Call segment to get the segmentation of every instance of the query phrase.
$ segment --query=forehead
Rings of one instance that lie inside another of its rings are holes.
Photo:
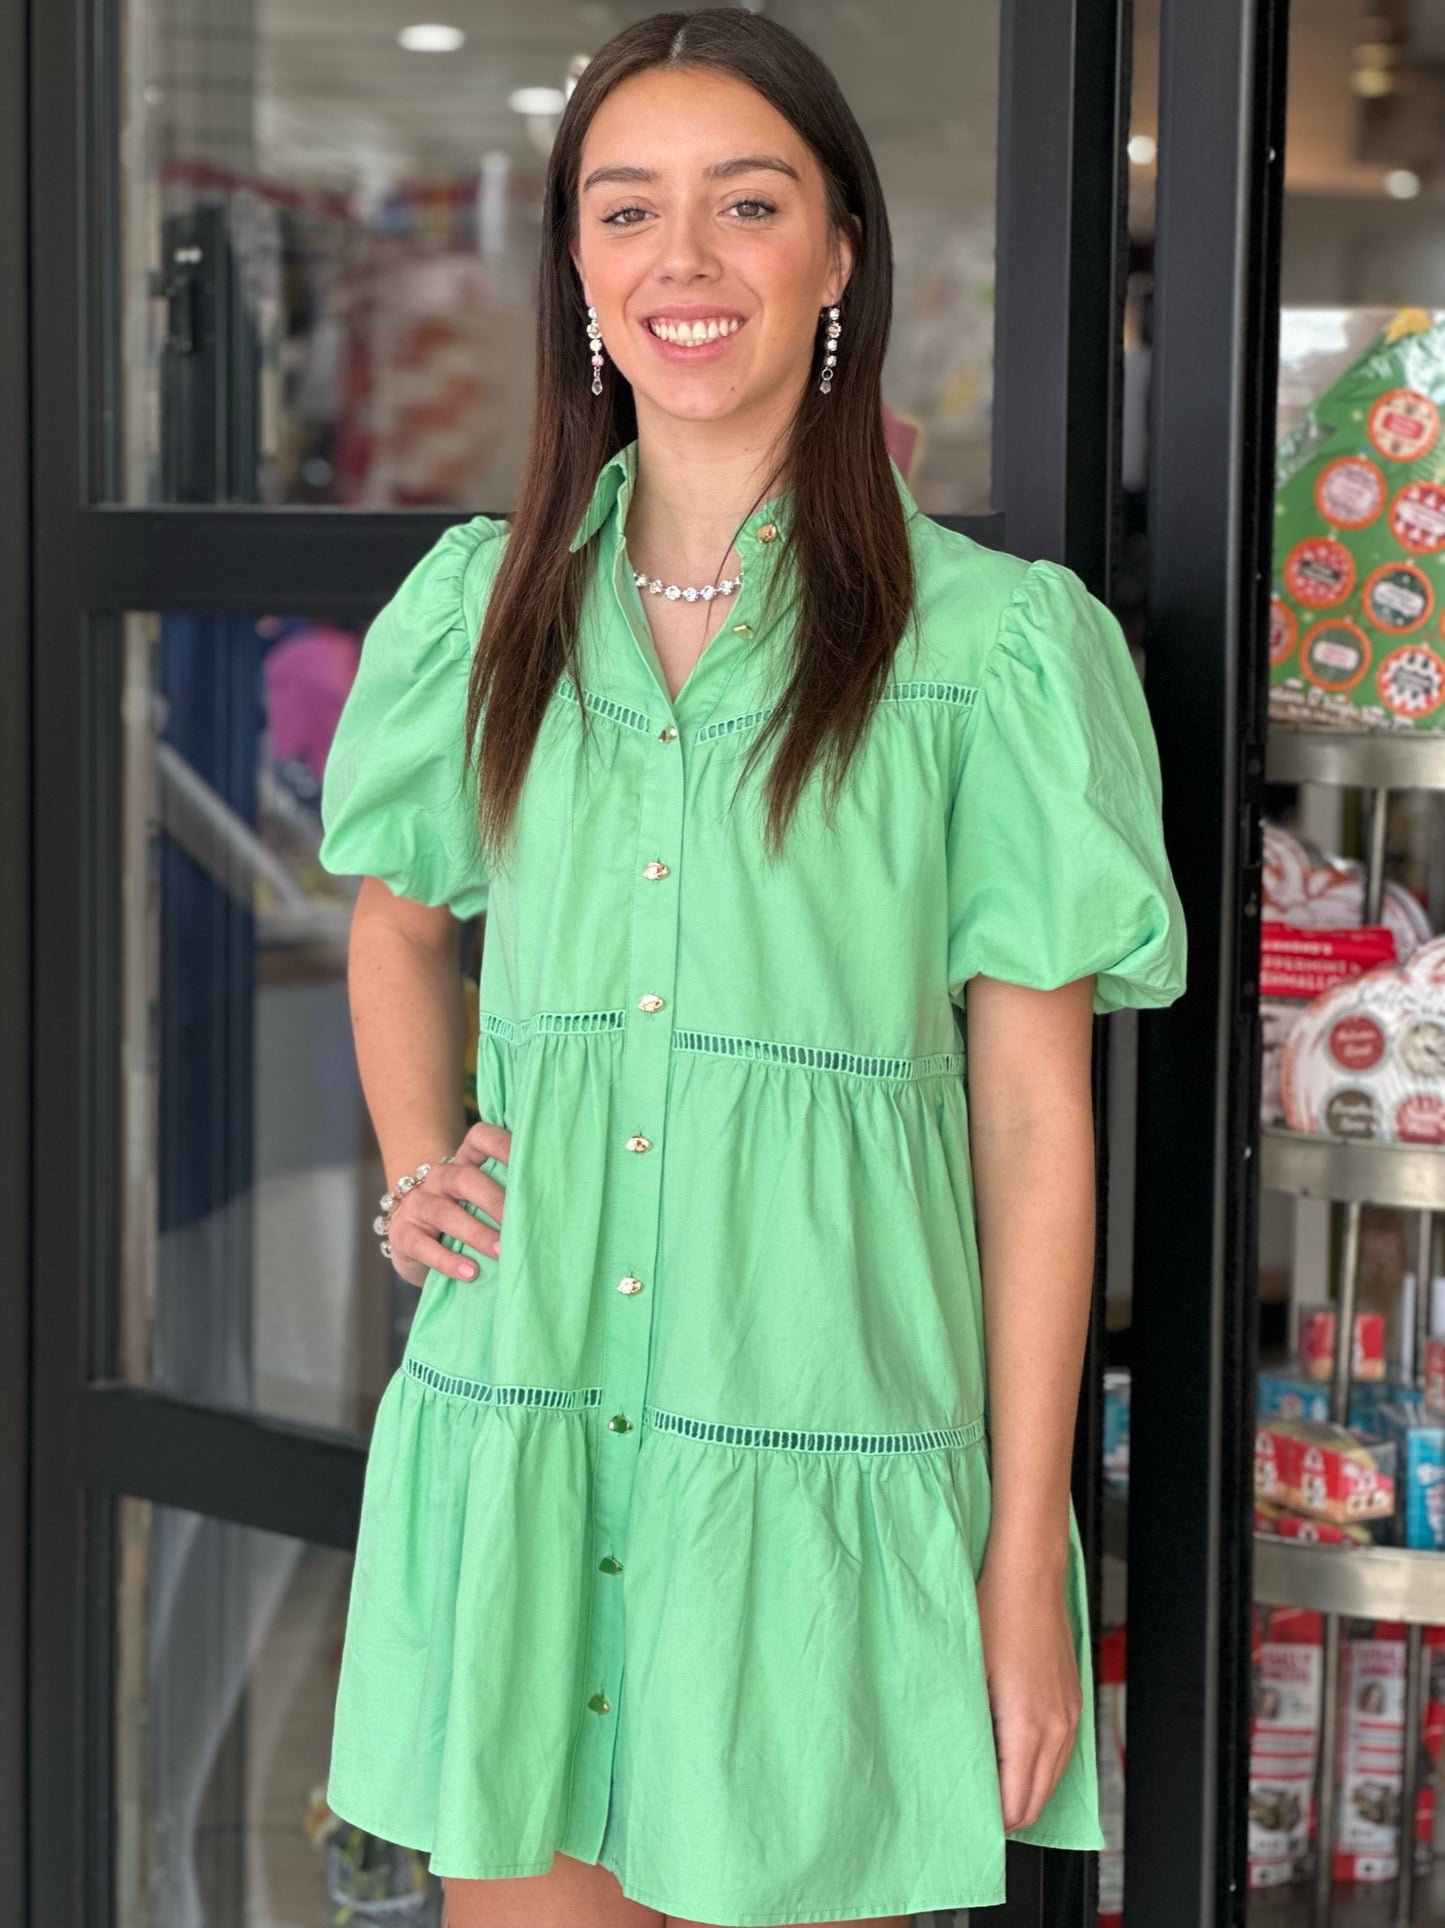
[[[810,150],[788,120],[745,80],[708,68],[647,69],[617,84],[598,106],[584,138],[581,159],[582,178],[596,166],[615,164],[644,166],[659,174],[689,174],[740,154],[769,153],[788,161],[803,176],[816,169]]]

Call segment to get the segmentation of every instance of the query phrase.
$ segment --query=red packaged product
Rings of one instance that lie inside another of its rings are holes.
[[[1307,1377],[1327,1381],[1333,1377],[1336,1316],[1334,1307],[1318,1307],[1301,1313],[1299,1337],[1299,1364],[1301,1372]],[[1377,1311],[1359,1311],[1354,1318],[1351,1376],[1356,1379],[1383,1380],[1386,1376],[1386,1315]]]
[[[1292,1881],[1302,1872],[1315,1823],[1315,1774],[1321,1714],[1323,1625],[1320,1615],[1291,1607],[1256,1608],[1252,1616],[1253,1676],[1254,1683],[1251,1725],[1248,1860],[1250,1888],[1275,1887]]]
[[[1123,1928],[1125,1759],[1126,1629],[1121,1625],[1102,1633],[1099,1643],[1099,1683],[1097,1697],[1097,1740],[1099,1816],[1106,1846],[1099,1853],[1098,1928]]]
[[[1337,1816],[1331,1869],[1335,1881],[1381,1882],[1395,1880],[1399,1870],[1404,1748],[1405,1632],[1398,1623],[1361,1623],[1341,1648]],[[1425,1689],[1421,1713],[1421,1740],[1425,1758],[1415,1801],[1413,1837],[1428,1850],[1434,1826],[1434,1783],[1445,1725],[1445,1628],[1425,1628]]]
[[[1394,1444],[1359,1434],[1333,1422],[1295,1418],[1273,1417],[1256,1427],[1255,1497],[1318,1519],[1346,1522],[1389,1516],[1394,1510]]]

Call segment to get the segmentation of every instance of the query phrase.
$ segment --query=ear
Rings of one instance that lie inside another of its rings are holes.
[[[834,306],[840,302],[850,278],[855,257],[853,233],[856,217],[849,215],[848,220],[849,225],[834,234],[832,250],[833,272],[830,283],[835,290],[825,300],[822,306]]]

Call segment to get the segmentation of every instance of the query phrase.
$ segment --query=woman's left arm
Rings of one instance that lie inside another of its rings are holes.
[[[967,982],[966,1021],[970,1138],[984,1301],[992,1492],[990,1528],[977,1590],[1006,1831],[1033,1824],[1057,1782],[1072,1750],[1083,1699],[1065,1596],[1072,1450],[1092,1291],[1095,1230],[1095,1155],[1091,1087],[1093,976],[1044,991],[977,974]]]

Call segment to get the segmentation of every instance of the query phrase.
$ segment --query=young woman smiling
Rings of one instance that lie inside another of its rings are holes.
[[[869,149],[826,67],[786,29],[740,8],[654,15],[617,34],[585,67],[558,126],[545,193],[534,431],[516,513],[449,529],[372,625],[325,776],[323,862],[362,875],[349,964],[359,1063],[388,1171],[407,1175],[382,1202],[383,1254],[423,1295],[375,1424],[336,1715],[330,1802],[345,1819],[430,1854],[453,1928],[715,1928],[904,1918],[1003,1900],[1006,1839],[1098,1848],[1089,1627],[1068,1470],[1094,1262],[1091,1017],[1180,995],[1185,929],[1161,839],[1158,761],[1140,686],[1117,623],[1066,567],[992,552],[921,515],[884,445],[880,380],[892,305],[889,223]],[[486,909],[475,1124],[461,1131],[454,921]]]

